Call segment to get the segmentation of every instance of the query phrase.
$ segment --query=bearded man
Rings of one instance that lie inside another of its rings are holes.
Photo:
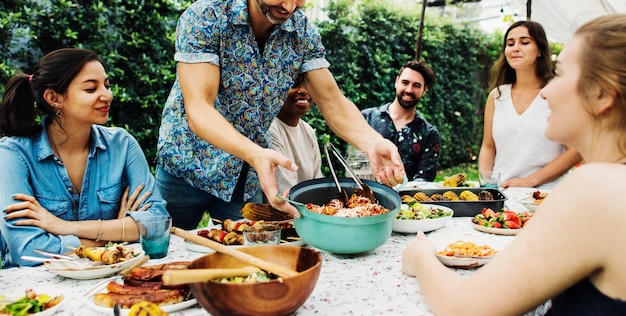
[[[440,146],[440,136],[438,130],[425,119],[416,109],[418,103],[435,81],[435,74],[427,64],[421,61],[410,61],[401,67],[395,81],[396,96],[393,102],[374,108],[364,109],[361,113],[371,126],[385,138],[390,140],[397,146],[404,165],[407,176],[410,181],[432,181],[436,175]]]

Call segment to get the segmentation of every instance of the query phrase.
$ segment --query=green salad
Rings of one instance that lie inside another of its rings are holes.
[[[440,209],[435,206],[426,206],[416,201],[412,201],[407,203],[402,203],[400,207],[400,212],[396,215],[396,219],[403,220],[415,220],[432,219],[451,216],[453,215],[453,212],[448,210]]]

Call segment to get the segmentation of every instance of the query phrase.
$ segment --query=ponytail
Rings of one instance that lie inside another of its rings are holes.
[[[5,136],[31,136],[41,131],[41,125],[37,122],[38,112],[35,107],[35,97],[32,89],[31,82],[32,77],[26,74],[19,74],[9,80],[5,93],[0,104],[0,135]]]

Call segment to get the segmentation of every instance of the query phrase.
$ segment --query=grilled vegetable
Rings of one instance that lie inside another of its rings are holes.
[[[157,304],[145,301],[133,305],[130,309],[128,315],[131,316],[167,316],[168,314],[161,309]]]
[[[459,196],[461,200],[471,201],[475,201],[479,200],[479,196],[474,193],[468,190],[464,190],[466,191],[461,192]]]
[[[463,187],[465,183],[466,179],[466,174],[462,173],[458,173],[444,179],[443,184],[444,187]]]
[[[122,252],[116,247],[109,249],[98,247],[88,247],[82,245],[75,249],[76,255],[82,258],[87,258],[93,261],[100,262],[107,264],[111,264],[118,263],[123,256]]]
[[[249,220],[256,221],[262,220],[269,221],[280,221],[293,219],[293,215],[274,209],[270,204],[264,203],[255,203],[247,202],[241,210],[243,217]]]

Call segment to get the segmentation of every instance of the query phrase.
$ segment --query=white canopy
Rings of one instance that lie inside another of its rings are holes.
[[[552,41],[563,43],[567,42],[577,28],[584,23],[598,16],[614,13],[626,13],[626,0],[531,0],[531,20],[538,22],[543,26],[549,39]],[[481,0],[483,8],[487,10],[498,10],[503,15],[513,15],[515,20],[522,20],[526,19],[527,5],[528,0]]]

